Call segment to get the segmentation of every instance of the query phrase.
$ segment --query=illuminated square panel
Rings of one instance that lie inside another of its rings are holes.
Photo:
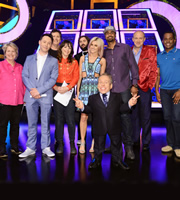
[[[150,10],[151,9],[118,9],[118,13],[119,23],[120,30],[135,30],[139,29],[144,30],[157,30],[153,19],[152,14]]]
[[[110,25],[114,26],[116,30],[118,30],[117,13],[115,9],[101,10],[101,9],[99,10],[85,10],[84,13],[82,28],[83,31],[102,31],[106,28],[105,27]]]
[[[105,47],[106,49],[107,45],[107,41],[105,40],[105,36],[103,32],[104,31],[100,31],[92,32],[89,31],[85,32],[81,32],[81,37],[83,35],[87,36],[91,39],[94,37],[98,37],[102,39],[103,39]],[[120,42],[119,32],[117,30],[116,32],[116,38],[117,42]],[[78,51],[79,52],[82,50],[79,48]]]
[[[144,43],[146,45],[156,45],[157,47],[157,53],[159,53],[159,52],[164,50],[164,48],[161,41],[160,37],[157,31],[143,31],[145,34],[146,39]],[[120,32],[121,42],[124,43],[125,43],[129,45],[129,46],[133,46],[133,42],[132,39],[134,31],[122,31]]]
[[[49,20],[45,30],[47,33],[47,31],[51,32],[52,29],[56,28],[62,31],[66,31],[71,32],[76,31],[80,31],[81,25],[82,20],[83,10],[63,10],[59,10],[57,11],[52,11],[52,13]]]

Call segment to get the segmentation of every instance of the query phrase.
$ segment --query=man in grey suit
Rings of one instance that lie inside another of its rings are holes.
[[[23,153],[18,156],[22,158],[35,154],[36,149],[37,133],[38,111],[40,106],[41,114],[41,145],[42,153],[52,158],[55,154],[50,150],[50,120],[51,108],[53,101],[53,91],[52,87],[56,82],[58,75],[58,61],[54,58],[48,54],[48,52],[52,44],[53,40],[52,36],[49,34],[45,34],[41,36],[39,41],[40,49],[37,53],[29,56],[26,59],[22,73],[23,81],[26,87],[26,90],[24,100],[26,104],[26,108],[28,121],[28,139],[26,144],[27,148]]]

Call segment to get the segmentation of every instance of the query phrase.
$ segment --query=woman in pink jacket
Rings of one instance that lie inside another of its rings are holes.
[[[7,157],[6,148],[6,143],[5,143],[7,135],[7,130],[8,122],[10,122],[10,134],[11,152],[17,154],[19,154],[18,142],[19,132],[19,125],[21,114],[22,109],[24,104],[23,99],[25,91],[25,87],[22,81],[22,68],[23,68],[21,64],[19,64],[15,61],[18,56],[18,47],[13,43],[11,42],[6,44],[2,47],[4,54],[4,60],[0,62],[0,157]]]

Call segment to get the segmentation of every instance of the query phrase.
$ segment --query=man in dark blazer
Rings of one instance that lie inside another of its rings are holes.
[[[82,111],[88,114],[91,113],[93,114],[93,120],[92,125],[95,144],[94,142],[95,157],[89,165],[89,169],[96,168],[100,166],[102,158],[102,154],[105,148],[106,134],[108,134],[111,140],[112,164],[117,167],[125,169],[130,169],[121,159],[120,152],[120,148],[122,144],[121,139],[121,118],[119,113],[128,113],[131,107],[136,104],[138,96],[136,95],[130,99],[127,103],[124,104],[120,94],[111,92],[110,91],[112,88],[112,76],[106,73],[99,77],[98,82],[98,87],[99,93],[89,97],[88,105],[86,106],[77,98],[75,99],[76,105]]]
[[[151,91],[155,84],[158,70],[157,69],[157,57],[155,48],[145,45],[144,44],[146,38],[144,32],[140,31],[136,31],[133,35],[132,39],[134,43],[134,45],[132,48],[133,53],[137,64],[138,64],[139,72],[138,89],[138,93],[141,97],[138,101],[136,106],[135,107],[132,111],[132,116],[131,114],[132,119],[133,131],[133,141],[135,146],[140,146],[140,137],[141,127],[142,129],[142,140],[143,150],[149,150],[149,146],[151,138],[151,101],[152,103]]]

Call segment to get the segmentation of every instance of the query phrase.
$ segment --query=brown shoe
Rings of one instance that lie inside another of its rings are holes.
[[[171,146],[167,145],[167,146],[161,148],[161,151],[164,153],[168,153],[173,151],[173,148]]]

